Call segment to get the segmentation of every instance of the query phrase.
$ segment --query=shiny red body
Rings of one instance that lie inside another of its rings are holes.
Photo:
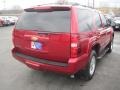
[[[110,42],[113,35],[113,31],[111,27],[105,28],[100,28],[103,30],[100,30],[100,31],[95,28],[91,31],[87,32],[79,32],[78,29],[78,19],[76,11],[76,6],[65,6],[68,7],[71,9],[71,29],[69,33],[51,33],[45,34],[47,33],[42,33],[38,34],[38,33],[34,31],[16,30],[16,28],[14,29],[13,34],[13,38],[14,48],[12,49],[12,53],[15,58],[25,64],[29,67],[38,70],[43,70],[56,72],[66,74],[74,74],[81,70],[83,70],[85,69],[87,64],[88,64],[89,58],[91,51],[95,45],[100,45],[99,50],[103,50]],[[18,56],[15,54],[16,52],[23,53],[21,54],[31,56],[33,57],[42,59],[54,62],[67,64],[64,66],[62,66],[51,64],[42,63],[33,61],[27,58],[22,57]],[[36,37],[38,40],[38,41],[43,43],[43,45],[42,50],[35,50],[31,48],[31,39],[32,37]],[[77,44],[77,46],[72,46],[72,44]],[[40,7],[36,8],[39,9],[42,7]],[[45,6],[44,6],[45,9],[47,7]],[[42,8],[43,9],[43,6]],[[94,20],[93,21],[94,23]],[[95,23],[94,24],[95,26]]]

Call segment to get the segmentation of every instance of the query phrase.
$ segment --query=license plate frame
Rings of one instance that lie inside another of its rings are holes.
[[[31,47],[32,49],[36,49],[41,50],[42,48],[42,43],[33,41],[31,41]]]

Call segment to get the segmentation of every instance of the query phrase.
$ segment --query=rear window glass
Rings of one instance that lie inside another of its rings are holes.
[[[21,29],[26,30],[38,30],[42,31],[55,32],[69,32],[70,30],[70,11],[54,11],[50,12],[24,12],[20,19],[19,19],[17,24],[16,25],[16,29],[21,30]]]

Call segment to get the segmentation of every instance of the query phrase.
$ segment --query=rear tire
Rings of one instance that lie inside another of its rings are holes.
[[[111,53],[113,48],[113,38],[108,46],[109,50],[108,49],[108,53]]]
[[[93,50],[90,55],[89,61],[85,71],[84,70],[84,75],[86,80],[91,80],[93,78],[96,68],[96,52]]]

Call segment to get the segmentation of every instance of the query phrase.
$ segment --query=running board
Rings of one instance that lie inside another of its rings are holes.
[[[107,53],[109,49],[108,47],[107,49],[105,49],[103,53],[101,55],[96,58],[99,59],[100,59],[105,56],[106,52]]]

